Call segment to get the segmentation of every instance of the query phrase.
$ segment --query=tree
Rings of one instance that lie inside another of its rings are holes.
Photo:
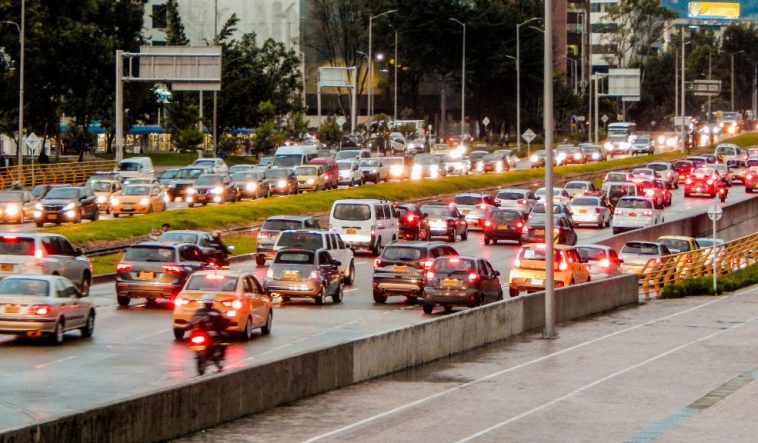
[[[190,127],[181,131],[174,137],[173,142],[179,152],[191,152],[199,148],[203,142],[204,134],[195,128]]]
[[[302,112],[295,112],[289,120],[286,130],[287,133],[290,138],[296,141],[302,141],[308,129],[309,122],[304,116]]]
[[[666,25],[666,21],[675,18],[675,13],[661,4],[660,0],[621,0],[618,4],[608,6],[607,12],[608,26],[616,29],[604,35],[609,35],[607,43],[610,54],[608,61],[612,66],[627,67],[640,62],[654,54],[654,44],[661,39]]]
[[[321,125],[319,128],[318,133],[319,140],[328,146],[333,146],[337,145],[340,141],[343,135],[342,130],[336,121],[335,117],[327,117],[325,121]]]
[[[179,15],[177,0],[168,0],[166,4],[166,20],[167,26],[164,30],[166,35],[166,45],[185,46],[190,45],[190,42],[186,35],[184,26],[180,14]]]

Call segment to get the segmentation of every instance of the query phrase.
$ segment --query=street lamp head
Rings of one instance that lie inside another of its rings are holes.
[[[464,27],[466,26],[465,23],[464,23],[456,18],[449,18],[449,20],[455,22]]]
[[[519,27],[527,24],[534,21],[538,21],[541,20],[541,17],[533,17],[517,25]]]
[[[370,17],[372,20],[376,18],[378,18],[385,15],[391,14],[398,11],[397,9],[392,9],[394,10],[389,10],[379,14]]]
[[[535,26],[529,26],[529,28],[540,32],[542,33],[546,32],[543,29]]]
[[[384,54],[382,53],[377,53],[375,57],[377,61],[383,61],[384,59]]]

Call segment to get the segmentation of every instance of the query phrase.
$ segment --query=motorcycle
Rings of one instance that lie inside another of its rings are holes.
[[[214,364],[220,373],[223,369],[225,354],[225,350],[226,344],[220,342],[214,338],[207,332],[199,328],[193,328],[190,335],[190,349],[196,352],[197,369],[198,375],[203,375],[209,365]]]
[[[728,193],[728,189],[725,187],[720,187],[718,191],[719,198],[722,203],[724,203],[726,200]]]

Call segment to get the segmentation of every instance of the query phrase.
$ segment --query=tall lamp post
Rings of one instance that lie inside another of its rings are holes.
[[[520,84],[520,30],[521,26],[540,19],[539,17],[534,17],[516,25],[516,72],[517,80],[516,78],[517,86],[516,113],[516,129],[517,151],[520,152],[521,148],[521,107]]]
[[[11,24],[17,27],[19,35],[19,43],[20,47],[19,58],[19,105],[18,128],[17,157],[17,173],[19,182],[22,182],[23,168],[22,169],[23,157],[24,135],[24,83],[25,31],[25,0],[21,0],[21,13],[20,24],[10,21],[4,21],[1,23]],[[32,162],[35,160],[32,158]]]
[[[450,18],[450,20],[461,25],[463,29],[462,52],[462,68],[461,99],[461,121],[460,125],[461,143],[463,143],[463,139],[465,131],[465,87],[466,79],[465,75],[466,71],[466,24],[455,18]]]
[[[389,14],[393,13],[397,11],[397,9],[392,9],[384,12],[373,16],[370,16],[369,21],[369,45],[368,49],[369,67],[368,65],[369,71],[368,98],[368,104],[369,124],[370,122],[374,111],[373,107],[374,103],[373,98],[373,65],[372,42],[372,34],[373,20]]]
[[[731,111],[735,111],[735,86],[734,63],[734,56],[741,53],[744,53],[744,50],[739,50],[730,54],[731,82],[731,86],[730,90],[731,96]]]
[[[545,223],[546,241],[548,235],[552,235],[554,222],[553,215],[553,119],[553,37],[552,2],[544,1],[544,39],[543,60],[544,114],[543,118],[545,153],[545,185],[546,189],[545,202]],[[543,338],[551,339],[557,337],[555,326],[554,283],[554,242],[547,240],[546,245],[546,277],[544,282],[545,292],[545,327],[543,333]]]

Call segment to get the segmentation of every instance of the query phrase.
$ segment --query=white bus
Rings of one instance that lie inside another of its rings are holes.
[[[604,147],[608,154],[612,155],[617,154],[624,154],[628,153],[636,137],[635,133],[636,129],[636,124],[631,122],[616,122],[608,124],[607,128],[608,138],[604,145]]]

